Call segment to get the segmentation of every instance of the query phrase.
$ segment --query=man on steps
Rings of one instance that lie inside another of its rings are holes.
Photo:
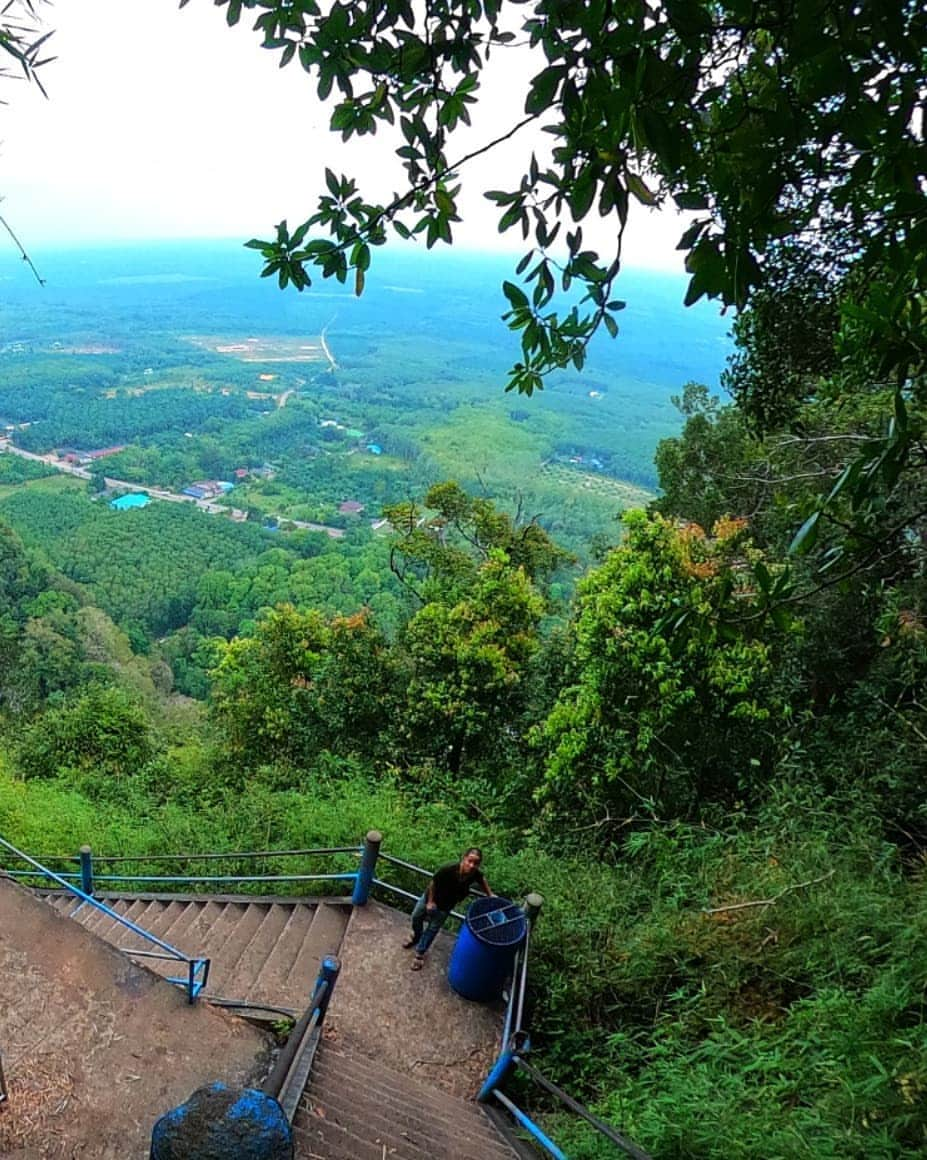
[[[469,895],[471,887],[475,886],[488,896],[493,893],[481,868],[483,852],[475,847],[467,850],[458,863],[450,863],[440,868],[433,876],[424,894],[419,898],[412,912],[412,937],[403,944],[406,949],[415,948],[416,953],[411,966],[411,970],[421,970],[426,952],[445,923],[454,907]]]

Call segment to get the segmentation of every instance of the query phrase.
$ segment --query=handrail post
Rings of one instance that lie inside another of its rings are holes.
[[[361,862],[356,876],[352,899],[353,906],[363,906],[367,903],[375,874],[376,865],[382,840],[382,834],[376,830],[370,830],[366,835],[361,855]]]
[[[92,896],[94,891],[93,884],[93,874],[92,851],[90,845],[83,845],[80,849],[79,853],[81,880],[81,889],[87,896]]]
[[[318,1011],[318,1024],[321,1025],[324,1020],[328,1007],[341,967],[340,960],[334,956],[325,956],[321,961],[319,974],[317,978],[314,990],[314,995],[323,983],[326,984],[324,991],[316,1007]]]
[[[525,899],[525,909],[528,922],[532,928],[533,927],[543,906],[544,900],[543,896],[535,891],[527,895]]]
[[[511,1045],[507,1044],[503,1048],[477,1095],[477,1101],[483,1103],[489,1102],[492,1098],[494,1090],[501,1086],[514,1063],[514,1051]]]

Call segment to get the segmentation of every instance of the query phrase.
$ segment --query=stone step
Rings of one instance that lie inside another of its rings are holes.
[[[101,923],[94,933],[115,945],[121,947],[129,944],[143,946],[144,942],[128,928],[111,920],[111,924]],[[135,900],[127,902],[121,900],[110,908],[135,925],[141,925],[147,916],[151,917],[150,904],[143,900]],[[148,929],[143,925],[141,929]]]
[[[236,929],[238,918],[243,911],[242,905],[234,902],[222,901],[214,904],[219,908],[213,914],[202,951],[195,952],[211,959],[213,965],[221,965],[224,961],[224,949],[226,944],[232,937]]]
[[[67,894],[60,894],[56,895],[43,895],[46,902],[58,913],[64,916],[69,916],[76,906],[78,901],[71,895]]]
[[[467,1114],[466,1135],[481,1139],[489,1146],[498,1144],[498,1134],[475,1101],[461,1100],[412,1077],[382,1067],[377,1062],[359,1054],[339,1051],[326,1044],[326,1050],[318,1054],[313,1075],[328,1091],[350,1090],[353,1085],[361,1085],[365,1093],[393,1108],[396,1116],[409,1121],[404,1127],[417,1130],[421,1118],[413,1112],[416,1106],[428,1106],[430,1119],[448,1128],[461,1128],[461,1108]]]
[[[224,908],[222,903],[212,901],[200,902],[198,910],[190,922],[184,936],[184,944],[182,948],[186,953],[202,957],[212,957],[213,931],[216,923]]]
[[[349,915],[349,909],[343,905],[320,902],[316,907],[315,914],[286,978],[285,986],[288,994],[301,997],[293,1005],[302,1009],[307,1005],[317,976],[322,958],[328,955],[337,955],[340,949]]]
[[[154,922],[151,926],[146,925],[142,928],[154,934],[163,941],[177,948],[178,934],[182,934],[195,912],[196,904],[188,902],[176,903],[171,903]],[[113,932],[121,948],[127,945],[118,930]],[[103,937],[107,937],[104,932]]]
[[[165,938],[166,933],[186,908],[187,904],[184,900],[173,900],[153,907],[146,914],[143,929],[161,939]],[[122,938],[118,928],[98,928],[93,931],[106,939],[110,934],[116,934],[118,941]]]
[[[313,901],[235,898],[208,899],[181,896],[154,898],[150,896],[103,897],[107,906],[142,929],[188,955],[211,959],[207,990],[214,995],[301,1011],[309,1000],[322,957],[339,953],[350,910],[345,903]],[[66,895],[50,895],[45,899],[61,916],[72,917],[87,929],[127,953],[157,951],[155,946],[106,913]],[[185,974],[185,967],[173,959],[158,959],[143,953],[139,961],[166,978]]]
[[[238,962],[228,975],[222,993],[230,997],[245,999],[254,999],[254,986],[262,968],[273,954],[280,935],[286,927],[292,908],[276,904],[263,908],[263,918],[239,956]]]
[[[395,1147],[404,1160],[430,1160],[434,1157],[455,1155],[470,1158],[494,1156],[493,1146],[483,1139],[470,1136],[459,1125],[449,1125],[432,1117],[430,1106],[404,1107],[391,1100],[382,1100],[378,1094],[366,1089],[359,1093],[339,1086],[333,1087],[323,1081],[314,1081],[311,1086],[304,1107],[307,1113],[306,1123],[311,1124],[321,1118],[328,1125],[336,1126],[374,1147],[386,1145],[390,1154]]]
[[[428,1160],[510,1160],[515,1154],[497,1134],[478,1104],[458,1099],[367,1058],[340,1052],[325,1041],[321,1042],[310,1081],[299,1106],[294,1125],[298,1142],[297,1156],[303,1160],[314,1156],[363,1160]]]
[[[245,997],[230,990],[230,983],[238,967],[241,956],[262,923],[269,908],[263,905],[230,903],[215,925],[215,929],[227,923],[232,927],[227,937],[223,937],[220,952],[212,956],[209,987],[211,992],[225,997],[238,999]],[[223,932],[219,929],[220,938]]]
[[[112,916],[87,902],[76,904],[76,909],[72,909],[71,916],[93,933],[102,936],[102,932],[115,924]],[[117,909],[112,903],[106,903],[112,911]]]
[[[273,947],[270,957],[263,963],[247,997],[255,1002],[282,1003],[281,996],[289,994],[286,982],[300,949],[307,935],[315,915],[316,908],[306,905],[293,905],[285,926]],[[285,1004],[295,1006],[299,1004]]]

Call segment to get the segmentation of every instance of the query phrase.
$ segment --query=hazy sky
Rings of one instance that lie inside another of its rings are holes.
[[[120,239],[263,236],[284,216],[294,225],[311,213],[325,167],[370,178],[379,197],[399,188],[400,172],[384,136],[346,146],[326,129],[330,113],[319,106],[310,79],[295,64],[283,71],[247,25],[230,30],[210,0],[194,0],[180,12],[175,0],[61,0],[47,10],[56,60],[42,71],[49,100],[21,82],[6,82],[0,94],[8,103],[0,111],[0,193],[4,198],[2,212],[32,251],[58,244]],[[505,146],[503,156],[483,159],[465,183],[464,224],[455,228],[457,239],[472,248],[511,248],[520,242],[497,234],[493,207],[480,196],[482,188],[511,188],[517,169],[505,169],[548,139],[524,136]],[[676,214],[658,214],[640,209],[625,237],[626,264],[681,271],[681,256],[673,250],[686,222]],[[518,117],[524,93],[516,78],[526,75],[528,64],[507,59],[504,75],[491,86],[484,119],[461,142],[460,151],[473,149]]]

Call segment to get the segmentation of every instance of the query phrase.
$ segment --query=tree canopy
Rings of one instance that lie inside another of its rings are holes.
[[[499,232],[519,231],[526,246],[514,280],[504,283],[508,326],[521,336],[521,356],[512,368],[509,386],[530,394],[553,367],[583,364],[588,339],[602,326],[614,336],[622,303],[615,295],[630,201],[696,212],[680,241],[690,276],[687,303],[707,295],[741,308],[763,281],[766,256],[784,239],[812,242],[835,264],[849,255],[866,269],[892,270],[894,288],[885,292],[883,331],[895,327],[893,366],[909,365],[910,293],[922,292],[927,270],[927,224],[920,101],[925,88],[927,16],[915,0],[889,5],[867,0],[849,7],[834,0],[812,0],[798,5],[777,0],[673,0],[661,4],[629,0],[503,2],[499,0],[369,0],[320,6],[316,0],[216,0],[231,25],[252,12],[264,46],[312,76],[319,99],[331,106],[330,128],[345,140],[381,132],[390,134],[405,180],[390,200],[369,197],[354,178],[326,170],[326,190],[312,213],[296,229],[281,221],[273,238],[249,242],[265,259],[264,273],[304,290],[316,272],[363,287],[373,251],[392,235],[423,240],[428,247],[452,241],[468,161],[495,148],[517,149],[519,131],[534,123],[551,139],[549,151],[526,151],[522,175],[514,189],[484,191],[499,210]],[[537,61],[518,115],[474,148],[460,144],[491,68],[506,68],[506,53],[528,45]],[[584,240],[583,223],[595,216],[614,223],[614,245],[601,254]]]

